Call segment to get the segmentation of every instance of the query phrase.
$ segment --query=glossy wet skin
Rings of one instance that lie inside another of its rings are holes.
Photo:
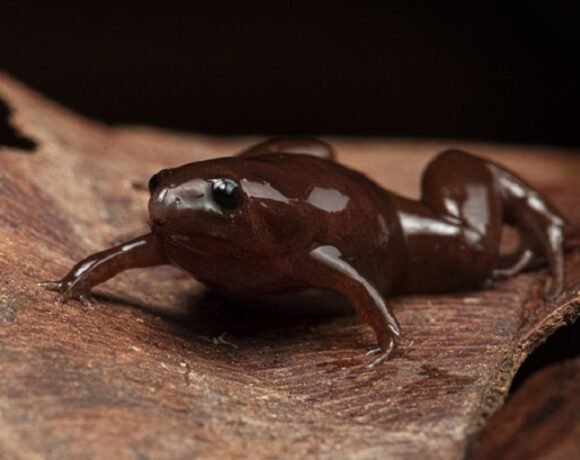
[[[307,139],[276,139],[259,144],[236,156],[193,163],[155,174],[150,181],[149,212],[152,233],[84,259],[61,281],[45,283],[46,287],[59,291],[59,301],[75,298],[88,303],[91,287],[126,269],[169,263],[180,267],[205,284],[234,294],[274,300],[285,295],[315,292],[321,300],[329,292],[346,300],[360,317],[374,329],[379,347],[373,366],[389,356],[401,331],[386,301],[390,295],[418,292],[439,292],[476,288],[491,278],[511,276],[546,259],[553,276],[552,295],[563,289],[563,250],[565,235],[571,228],[548,200],[511,172],[498,165],[459,151],[448,151],[433,159],[423,176],[421,201],[409,200],[385,190],[365,176],[334,162],[332,148],[319,141]],[[520,231],[521,248],[507,257],[498,256],[502,224],[509,223]],[[316,311],[318,302],[314,296],[310,307]]]
[[[376,202],[385,199],[384,192],[373,183],[331,161],[303,155],[276,154],[250,158],[225,158],[189,164],[175,169],[152,188],[149,210],[153,233],[160,238],[167,256],[173,264],[178,265],[206,283],[249,294],[262,294],[282,292],[302,286],[304,282],[296,277],[296,260],[321,246],[330,244],[340,249],[344,257],[354,259],[361,254],[368,254],[356,265],[379,289],[387,289],[390,277],[386,270],[392,246],[389,235],[398,231],[388,226],[387,222],[395,222],[396,218],[388,207],[378,209]],[[218,187],[225,181],[235,185],[237,198],[228,204]],[[344,181],[344,174],[352,174],[351,180]],[[188,256],[190,251],[195,253],[195,257]],[[361,221],[362,213],[368,217]],[[312,177],[318,177],[315,184]]]

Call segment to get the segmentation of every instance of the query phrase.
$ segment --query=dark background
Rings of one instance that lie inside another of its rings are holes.
[[[357,2],[190,2],[177,6],[131,2],[51,2],[41,6],[0,0],[0,68],[67,106],[108,123],[144,123],[182,130],[220,134],[329,134],[434,137],[446,137],[580,146],[580,9],[574,1],[480,2],[415,2],[411,1]]]

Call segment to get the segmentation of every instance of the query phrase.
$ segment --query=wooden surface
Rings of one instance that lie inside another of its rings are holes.
[[[522,275],[484,290],[440,296],[418,296],[395,299],[394,303],[406,340],[392,359],[376,369],[367,369],[364,353],[373,342],[373,332],[355,318],[290,318],[259,313],[205,293],[200,285],[173,268],[130,271],[97,288],[101,304],[88,309],[75,302],[56,307],[52,294],[35,286],[38,281],[62,277],[80,258],[146,228],[146,193],[142,187],[151,174],[164,167],[237,151],[255,139],[217,139],[173,133],[147,128],[112,128],[88,121],[59,107],[0,74],[0,99],[13,109],[11,124],[23,136],[36,142],[34,151],[0,145],[0,370],[3,382],[0,392],[0,458],[194,458],[303,458],[309,454],[322,458],[463,458],[470,437],[501,404],[517,367],[526,356],[557,328],[579,316],[580,304],[580,254],[574,252],[567,257],[569,288],[562,297],[547,305],[540,299],[547,279],[544,271]],[[580,157],[552,148],[525,148],[463,143],[328,139],[336,146],[340,160],[365,172],[388,188],[416,197],[420,172],[430,157],[446,146],[461,146],[512,167],[552,197],[568,216],[580,223],[578,192]]]
[[[580,458],[580,394],[579,390],[580,374],[580,358],[557,363],[534,374],[525,382],[520,390],[496,413],[492,416],[470,447],[468,460],[485,460],[489,459],[502,460],[526,460],[533,459],[554,460],[570,460]]]

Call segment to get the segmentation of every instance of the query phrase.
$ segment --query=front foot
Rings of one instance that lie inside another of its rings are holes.
[[[63,279],[56,281],[49,281],[38,284],[46,289],[57,292],[56,303],[61,304],[71,299],[76,299],[86,306],[96,303],[90,293],[91,288],[111,278],[119,273],[132,268],[145,267],[164,264],[168,262],[161,250],[156,238],[153,234],[147,234],[109,249],[94,254],[78,262]]]
[[[96,303],[90,292],[90,288],[77,280],[69,280],[65,279],[58,281],[48,281],[39,283],[38,286],[42,287],[50,291],[56,292],[58,293],[55,300],[58,305],[63,304],[72,299],[78,300],[83,306],[89,306]]]
[[[387,339],[386,345],[381,345],[380,347],[374,348],[370,350],[366,353],[366,356],[370,356],[379,355],[369,363],[367,367],[370,368],[374,368],[382,363],[388,359],[396,347],[396,342],[392,336]]]

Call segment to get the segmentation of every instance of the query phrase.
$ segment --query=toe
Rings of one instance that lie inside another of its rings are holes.
[[[376,347],[376,348],[369,349],[365,355],[368,356],[374,355],[382,352],[383,351],[380,347]]]
[[[44,281],[36,284],[38,285],[38,286],[51,291],[58,291],[60,290],[62,286],[62,282],[60,281]]]
[[[385,350],[381,350],[382,352],[379,356],[368,365],[369,368],[373,368],[379,365],[388,359],[395,347],[395,342],[391,337],[391,339],[388,346]]]
[[[78,300],[80,301],[83,306],[88,307],[93,305],[97,303],[95,299],[88,293],[84,294],[82,294],[78,296]]]

